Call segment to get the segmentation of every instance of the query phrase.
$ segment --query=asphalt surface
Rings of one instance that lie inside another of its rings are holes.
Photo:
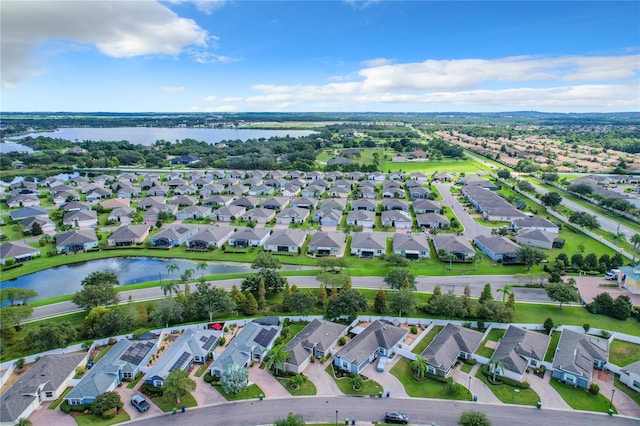
[[[417,291],[431,293],[436,285],[440,285],[443,292],[453,291],[454,294],[463,295],[465,285],[470,285],[472,296],[479,297],[486,283],[491,283],[495,298],[502,299],[502,293],[496,290],[502,289],[505,284],[512,284],[517,281],[510,275],[471,275],[450,277],[436,276],[421,276],[416,279]],[[52,317],[74,312],[82,311],[73,302],[69,301],[35,308],[30,320],[34,320]],[[154,287],[140,290],[123,291],[119,293],[121,303],[127,303],[130,295],[134,301],[141,301],[161,298],[164,296],[161,287]],[[517,287],[512,289],[517,301],[542,302],[550,302],[543,289]],[[351,276],[353,287],[361,288],[380,289],[378,288],[389,289],[383,277],[371,276]],[[316,287],[320,284],[314,277],[304,276],[292,276],[287,278],[290,284],[295,284],[301,287]],[[240,287],[242,279],[212,281],[215,286],[220,286],[230,290],[234,284]]]
[[[474,240],[477,236],[482,235],[490,236],[492,228],[490,227],[484,226],[474,221],[473,219],[467,211],[451,193],[450,190],[453,184],[436,183],[432,183],[438,190],[443,197],[443,201],[438,202],[442,206],[446,206],[451,208],[455,214],[464,230],[463,235],[470,240]]]
[[[127,423],[139,425],[259,425],[272,424],[276,419],[285,418],[290,411],[302,415],[307,422],[321,422],[333,424],[338,419],[338,424],[344,424],[345,418],[356,420],[358,425],[372,424],[383,421],[385,411],[399,411],[408,415],[411,424],[440,425],[457,425],[457,420],[463,411],[472,409],[484,412],[495,426],[565,425],[569,426],[628,425],[638,426],[638,419],[634,419],[603,414],[574,411],[565,411],[506,405],[492,405],[468,402],[410,398],[405,399],[348,397],[297,397],[294,402],[290,398],[280,399],[250,400],[189,409],[185,413],[171,414],[145,418]]]

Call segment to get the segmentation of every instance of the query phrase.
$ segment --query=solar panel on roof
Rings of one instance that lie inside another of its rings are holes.
[[[207,341],[207,337],[206,336],[202,336],[200,339],[200,341],[204,342]]]
[[[213,336],[210,336],[206,341],[203,346],[203,349],[207,351],[211,350],[211,349],[217,340],[217,337]]]
[[[153,348],[154,344],[153,342],[148,342],[144,344],[140,343],[130,346],[124,354],[120,358],[121,360],[137,365],[139,365],[149,352]]]
[[[271,329],[262,329],[258,334],[254,340],[255,342],[264,347],[268,346],[269,342],[270,342],[277,332],[277,330],[273,328],[269,328]]]
[[[172,366],[169,370],[169,372],[171,372],[177,369],[182,367],[185,363],[192,355],[188,352],[183,352],[181,356],[179,358]]]

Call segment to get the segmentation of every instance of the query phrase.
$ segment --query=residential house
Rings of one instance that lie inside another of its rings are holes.
[[[263,247],[265,251],[291,253],[300,253],[302,245],[304,244],[307,234],[307,232],[303,230],[289,229],[279,229],[274,231],[264,243]]]
[[[335,187],[328,190],[328,196],[337,198],[344,199],[348,198],[351,193],[351,190],[347,188],[343,187]]]
[[[196,205],[197,204],[197,200],[193,197],[192,197],[185,195],[178,195],[174,197],[169,201],[169,204],[177,206],[180,208]]]
[[[89,203],[76,201],[71,201],[66,203],[65,203],[60,206],[60,209],[66,212],[81,211],[81,210],[86,211],[87,211],[91,210],[91,206]]]
[[[337,343],[338,339],[347,332],[347,326],[328,321],[318,319],[314,319],[309,323],[287,344],[285,352],[290,356],[284,366],[284,371],[298,374],[302,373],[311,361],[312,357],[319,360],[330,354],[329,350]]]
[[[325,192],[326,188],[322,186],[315,184],[313,184],[308,186],[301,189],[300,194],[301,196],[306,197],[320,197]]]
[[[122,247],[138,245],[143,243],[148,238],[151,227],[148,225],[123,225],[116,230],[107,240],[109,246],[114,247]]]
[[[18,195],[11,197],[6,201],[9,208],[15,208],[26,207],[39,206],[40,200],[38,196],[33,194],[18,194]]]
[[[496,373],[511,379],[519,381],[523,381],[527,368],[532,367],[538,367],[543,360],[550,340],[550,336],[534,331],[530,331],[516,326],[510,325],[498,344],[491,359],[492,362],[496,360],[502,361],[505,367],[498,367]],[[491,372],[495,368],[492,365]]]
[[[80,210],[71,212],[65,214],[63,218],[63,226],[67,226],[75,228],[90,228],[98,226],[98,219],[97,212],[93,210],[88,211]]]
[[[520,247],[512,241],[504,237],[497,235],[492,236],[478,235],[474,240],[474,242],[478,248],[486,254],[489,258],[495,262],[512,263],[516,263],[518,260],[517,251]]]
[[[185,165],[194,164],[200,161],[200,157],[193,155],[181,155],[183,156],[176,157],[171,159],[170,162],[171,165]]]
[[[242,367],[247,367],[251,361],[261,362],[264,356],[273,345],[277,336],[280,334],[281,328],[279,325],[262,325],[255,322],[249,322],[244,325],[242,329],[227,345],[224,351],[213,362],[210,369],[211,375],[215,377],[221,377],[224,371],[234,363]]]
[[[357,255],[362,258],[370,258],[383,255],[386,251],[386,237],[384,234],[369,232],[358,232],[353,234],[351,245],[351,255]]]
[[[59,191],[52,195],[53,200],[54,204],[58,206],[67,202],[72,201],[77,201],[80,199],[78,193],[74,191]],[[89,201],[93,201],[93,199],[88,199]]]
[[[338,256],[342,253],[346,241],[346,237],[344,233],[334,232],[328,232],[322,231],[314,233],[308,245],[307,252],[309,253],[313,253],[317,256],[330,256],[328,255]]]
[[[604,370],[608,361],[609,343],[607,339],[597,337],[577,332],[564,328],[561,333],[553,360],[553,367],[552,377],[572,386],[587,388],[592,380],[593,373],[593,369]]]
[[[100,201],[100,205],[103,209],[108,210],[125,207],[129,207],[131,203],[131,199],[112,198],[114,199],[108,199],[101,202]]]
[[[91,404],[99,394],[114,390],[124,379],[133,380],[142,366],[146,365],[150,358],[157,350],[158,340],[148,340],[132,341],[125,339],[120,339],[91,369],[87,371],[77,384],[64,398],[69,405]]]
[[[269,236],[271,230],[263,228],[244,228],[234,233],[229,239],[229,245],[236,248],[258,247],[262,246]]]
[[[384,210],[389,210],[387,211],[398,210],[408,212],[409,210],[409,206],[407,202],[401,200],[393,199],[383,199],[381,203],[383,211]]]
[[[556,238],[558,234],[555,234],[540,230],[536,229],[521,229],[516,236],[516,242],[521,245],[530,246],[545,249],[551,249]]]
[[[367,179],[371,181],[379,182],[383,182],[385,179],[386,178],[384,173],[380,172],[373,172],[367,174]]]
[[[283,224],[304,223],[310,215],[310,211],[305,208],[292,208],[283,209],[276,217],[276,223]]]
[[[141,190],[130,185],[124,184],[120,184],[117,189],[116,196],[118,198],[128,198],[139,197],[141,194]]]
[[[363,228],[373,228],[375,223],[376,213],[372,211],[362,210],[353,210],[348,212],[346,222],[350,225],[363,226]]]
[[[211,206],[189,206],[177,212],[176,218],[181,220],[190,219],[206,219],[211,217],[212,211]]]
[[[197,193],[198,192],[198,188],[194,186],[188,185],[182,185],[175,188],[173,193],[175,194],[173,195],[193,195]]]
[[[620,381],[625,384],[629,387],[637,392],[640,392],[640,361],[631,364],[624,367],[620,370]]]
[[[352,339],[339,351],[335,354],[334,365],[340,369],[355,374],[360,374],[364,368],[378,357],[389,357],[404,340],[408,334],[408,330],[377,320],[376,320]]]
[[[324,209],[328,208],[342,211],[345,210],[347,202],[345,199],[324,199],[321,204],[320,207]]]
[[[349,165],[354,163],[353,161],[347,158],[343,157],[338,157],[330,159],[327,161],[327,165],[330,166],[336,165],[338,166]]]
[[[206,250],[221,247],[231,236],[236,231],[230,226],[218,225],[216,226],[209,226],[205,227],[188,239],[186,244],[187,250]]]
[[[35,217],[49,217],[48,211],[43,208],[38,206],[32,207],[24,207],[10,212],[10,216],[12,221],[17,221],[28,218]]]
[[[356,183],[352,180],[340,179],[341,180],[336,180],[334,183],[334,187],[338,188],[344,188],[349,190],[349,191],[353,189]]]
[[[308,197],[301,197],[292,200],[291,205],[294,208],[315,209],[318,204],[319,200],[314,198]]]
[[[343,177],[343,173],[339,171],[331,171],[326,173],[325,174],[325,178],[330,181],[336,181],[342,178]]]
[[[411,180],[415,180],[419,182],[426,183],[429,181],[429,176],[421,172],[414,172],[410,174],[410,178]]]
[[[437,234],[433,238],[434,247],[439,258],[442,258],[441,252],[444,256],[454,255],[457,261],[466,261],[474,259],[476,254],[474,249],[468,241],[464,237],[447,234]]]
[[[449,182],[453,180],[453,175],[445,172],[446,173],[435,173],[433,177],[434,180],[441,182]]]
[[[267,208],[258,207],[247,211],[242,217],[244,221],[248,222],[252,221],[257,223],[264,224],[269,222],[276,218],[276,210],[266,209]]]
[[[431,191],[421,186],[416,186],[418,187],[414,187],[409,190],[409,197],[413,199],[429,199],[432,195]]]
[[[200,229],[198,225],[187,225],[182,224],[171,226],[156,234],[149,239],[151,246],[169,248],[179,246],[184,243],[190,238],[196,234]]]
[[[388,177],[390,180],[397,181],[397,180],[401,181],[405,180],[407,176],[406,173],[402,172],[392,172],[390,173],[389,173]]]
[[[383,211],[381,214],[381,220],[382,226],[387,227],[394,227],[398,229],[411,229],[413,225],[413,219],[410,213],[406,211],[398,210],[393,210],[389,211]]]
[[[161,356],[148,370],[145,376],[145,383],[158,387],[162,387],[169,374],[173,371],[179,370],[188,371],[194,363],[203,364],[211,357],[223,334],[221,331],[206,329],[186,329],[180,336]]]
[[[419,234],[407,234],[395,233],[392,238],[393,253],[403,256],[408,259],[415,260],[423,258],[430,258],[430,250],[428,242],[425,235]]]
[[[55,243],[58,254],[64,253],[65,254],[76,253],[81,251],[84,252],[98,247],[98,239],[94,230],[92,229],[88,229],[86,230],[81,230],[62,233],[55,236]]]
[[[131,223],[136,214],[136,209],[129,207],[119,207],[114,209],[108,214],[107,220],[111,222],[115,222],[127,225]]]
[[[154,186],[150,188],[147,192],[147,195],[150,196],[165,197],[168,195],[169,189],[163,186],[159,185],[160,186]]]
[[[426,213],[422,214],[417,214],[416,217],[417,225],[422,229],[428,228],[433,229],[448,228],[450,224],[449,220],[445,216],[435,213]]]
[[[312,220],[318,222],[323,226],[338,226],[342,219],[342,213],[341,211],[328,208],[322,208],[313,213]]]
[[[213,214],[219,222],[232,222],[237,219],[242,217],[246,212],[246,208],[238,206],[231,205],[229,206],[225,206],[218,209],[213,212]]]
[[[377,197],[377,193],[375,188],[371,187],[361,186],[358,190],[358,196],[363,199],[374,199]]]
[[[56,231],[56,227],[53,221],[47,217],[31,217],[21,220],[19,224],[23,230],[23,231],[32,232],[33,227],[36,222],[41,228],[43,234],[50,235],[54,235]]]
[[[185,180],[180,177],[176,176],[172,177],[167,183],[167,185],[170,189],[174,189],[187,184]]]
[[[248,192],[248,194],[252,196],[261,195],[272,195],[274,190],[274,188],[266,185],[265,184],[261,184],[250,188]]]
[[[357,200],[352,200],[350,204],[350,210],[355,211],[360,211],[364,210],[374,212],[377,210],[378,202],[364,199],[359,199]]]
[[[21,374],[18,380],[11,384],[2,395],[0,399],[0,424],[5,425],[16,425],[19,419],[26,419],[46,401],[53,401],[61,397],[66,388],[70,386],[76,373],[75,369],[86,361],[87,355],[83,353],[70,353],[66,354],[44,355],[25,373]]]
[[[428,364],[427,368],[427,372],[443,377],[447,377],[458,359],[470,360],[472,355],[482,342],[484,336],[483,333],[476,331],[450,323],[448,323],[440,332],[421,354],[421,357],[427,359]]]
[[[206,206],[210,206],[221,207],[228,206],[232,204],[234,200],[234,197],[226,195],[215,195],[210,197],[203,200],[202,204]]]
[[[249,188],[240,184],[236,184],[228,187],[225,189],[225,193],[232,194],[238,196],[246,194],[248,194]]]
[[[88,191],[86,194],[86,198],[88,202],[110,198],[112,197],[112,192],[100,187],[98,187]]]
[[[160,208],[166,206],[166,198],[159,196],[149,196],[151,197],[146,197],[140,200],[136,206],[140,209],[147,209],[153,207]]]
[[[204,186],[198,191],[200,195],[205,196],[219,194],[223,193],[225,188],[224,185],[222,185],[218,183],[214,183]]]
[[[251,196],[243,196],[245,197],[241,197],[236,200],[232,201],[231,205],[243,207],[247,209],[254,208],[258,206],[260,200],[255,197]]]
[[[0,245],[0,264],[5,265],[8,259],[12,259],[16,263],[22,263],[31,260],[35,257],[40,256],[40,250],[30,246],[23,242],[17,241],[12,242],[7,242]]]
[[[405,198],[406,195],[404,190],[400,188],[388,188],[384,189],[383,187],[382,194],[382,198],[384,199],[397,198]]]
[[[281,210],[289,205],[291,199],[284,197],[270,197],[265,200],[261,203],[261,207],[268,209],[277,210]]]
[[[521,218],[515,219],[511,221],[511,229],[518,231],[524,229],[533,229],[543,231],[548,233],[557,234],[559,233],[559,227],[552,222],[544,218],[540,217],[525,217]]]

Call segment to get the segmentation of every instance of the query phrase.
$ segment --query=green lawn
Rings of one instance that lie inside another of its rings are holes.
[[[302,321],[300,322],[290,323],[289,326],[290,331],[289,335],[283,342],[284,346],[285,345],[290,341],[303,329],[308,325],[308,322],[304,322]]]
[[[615,378],[615,387],[620,390],[626,394],[631,398],[640,406],[640,393],[630,388],[625,384],[620,381],[618,375],[616,375]],[[615,398],[614,396],[614,400],[615,402]]]
[[[560,331],[553,331],[551,335],[551,337],[550,342],[545,355],[544,360],[546,362],[552,362],[554,357],[561,333]]]
[[[362,387],[357,390],[354,389],[351,377],[339,378],[335,377],[332,363],[325,370],[335,381],[339,388],[345,395],[360,396],[378,396],[380,391],[385,391],[380,384],[371,379],[365,380]]]
[[[101,417],[89,414],[85,414],[73,417],[76,422],[79,426],[91,426],[96,425],[103,426],[107,426],[129,421],[130,417],[123,408],[113,419],[104,419]]]
[[[435,337],[444,327],[442,326],[436,325],[428,332],[412,350],[413,353],[420,354],[425,350],[428,345],[432,342]]]
[[[144,376],[144,374],[140,373],[138,373],[139,375],[140,376],[127,384],[127,388],[132,389],[137,385]]]
[[[196,376],[194,377],[201,377],[207,370],[210,366],[209,364],[202,364],[198,369],[194,375]]]
[[[573,409],[600,412],[608,412],[610,404],[610,400],[600,393],[596,397],[583,388],[570,386],[561,383],[555,379],[551,379],[550,384]],[[612,407],[613,412],[617,414],[615,406]]]
[[[522,389],[504,384],[491,384],[488,379],[482,372],[480,368],[476,373],[476,377],[486,384],[487,386],[494,394],[501,401],[506,404],[515,404],[520,405],[535,406],[540,399],[537,393],[532,389]]]
[[[236,394],[229,394],[224,391],[221,385],[213,385],[220,393],[224,397],[229,401],[234,401],[248,399],[257,399],[261,394],[264,395],[264,393],[256,384],[252,384]]]
[[[484,357],[489,358],[493,355],[494,349],[485,346],[486,342],[489,341],[498,342],[502,337],[506,331],[506,329],[499,329],[493,328],[489,333],[480,346],[476,353],[477,354]]]
[[[471,400],[472,397],[468,390],[462,385],[455,383],[454,391],[453,395],[447,392],[446,384],[427,378],[425,378],[420,381],[416,381],[410,366],[410,361],[405,358],[401,358],[390,371],[395,376],[401,381],[408,395],[412,397],[445,399],[460,400]]]
[[[475,365],[471,364],[463,363],[460,369],[461,371],[466,373],[469,374]]]
[[[316,387],[311,380],[308,380],[297,389],[292,389],[289,383],[289,379],[277,378],[277,379],[282,385],[291,395],[296,396],[309,396],[316,395],[317,391]]]
[[[458,173],[465,172],[476,172],[484,170],[473,160],[468,159],[460,160],[450,160],[435,161],[401,162],[386,162],[382,163],[379,169],[384,172],[397,171],[402,171],[407,173],[416,172],[421,172],[428,174],[439,172]]]
[[[156,404],[163,412],[169,412],[173,410],[173,408],[179,408],[183,405],[188,408],[197,406],[197,402],[191,394],[189,394],[182,397],[180,404],[176,404],[175,400],[164,395],[160,397],[151,398],[152,402]]]
[[[611,343],[609,350],[609,362],[622,367],[626,366],[640,360],[640,344],[637,344],[614,339]]]
[[[49,405],[48,409],[53,410],[57,408],[64,400],[64,397],[74,388],[72,387],[67,387],[58,399]]]

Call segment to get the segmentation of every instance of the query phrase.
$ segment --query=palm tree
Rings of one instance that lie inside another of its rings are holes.
[[[503,299],[502,301],[504,305],[507,295],[508,295],[512,293],[511,289],[512,287],[513,286],[509,284],[505,284],[502,289],[498,289],[495,291],[500,292],[504,293],[503,294]]]
[[[491,359],[490,365],[493,369],[493,382],[497,381],[496,380],[496,376],[498,368],[499,369],[501,370],[501,375],[503,375],[504,371],[504,370],[507,366],[506,362],[501,359]]]
[[[295,375],[289,379],[289,385],[292,390],[296,390],[300,388],[300,386],[307,382],[309,379],[305,376],[301,374],[297,374]]]
[[[273,367],[277,376],[280,370],[284,368],[284,364],[290,357],[289,353],[285,351],[286,347],[283,344],[274,346],[266,355],[265,358],[265,367],[268,371]]]
[[[171,275],[172,277],[172,281],[174,278],[174,273],[175,271],[179,271],[179,267],[177,264],[173,263],[166,265],[167,273],[168,271]]]
[[[192,277],[194,272],[193,269],[186,269],[182,275],[181,273],[181,281],[186,284],[187,282],[191,280]]]
[[[640,246],[640,234],[636,234],[631,237],[630,241],[633,245],[634,248],[633,253],[633,259],[632,263],[635,264],[636,260],[636,256],[639,248]]]
[[[204,273],[206,270],[208,266],[209,265],[205,262],[199,262],[196,267],[197,269],[201,271],[201,275],[202,279],[204,277]]]
[[[167,281],[162,283],[161,286],[163,293],[165,297],[171,297],[171,295],[174,291],[177,294],[179,290],[179,286],[173,281],[171,281],[167,280]]]
[[[418,379],[424,377],[428,367],[428,359],[418,356],[415,360],[410,363],[410,366],[412,370],[416,375]]]

